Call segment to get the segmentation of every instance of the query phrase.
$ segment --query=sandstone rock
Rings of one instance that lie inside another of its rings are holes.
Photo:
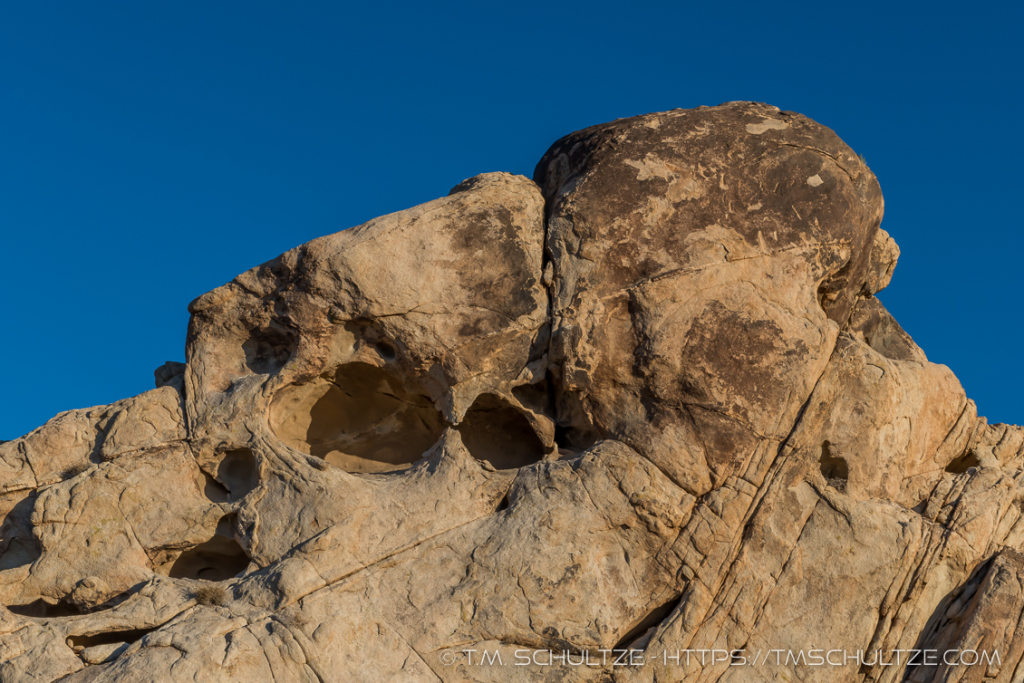
[[[581,681],[1018,681],[1024,648],[1020,625],[1024,607],[1024,428],[986,424],[949,369],[931,362],[875,297],[891,278],[900,250],[881,228],[882,196],[872,172],[833,132],[805,117],[755,103],[731,103],[625,119],[574,133],[555,143],[537,166],[535,180],[494,172],[464,181],[443,198],[301,245],[192,302],[186,364],[168,362],[155,371],[156,389],[111,405],[63,413],[30,434],[0,446],[0,681]],[[909,659],[909,651],[999,652],[1000,661],[963,666]]]
[[[838,333],[868,279],[871,254],[882,212],[881,193],[872,173],[831,131],[803,117],[761,105],[734,103],[720,107],[671,112],[627,119],[577,132],[556,143],[538,164],[536,177],[549,200],[548,244],[554,263],[552,312],[562,414],[572,414],[603,437],[623,440],[638,449],[692,494],[702,495],[748,467],[755,454],[785,438],[828,360]]]

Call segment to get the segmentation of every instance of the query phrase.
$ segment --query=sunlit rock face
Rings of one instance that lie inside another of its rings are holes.
[[[948,368],[931,363],[874,296],[889,282],[899,251],[880,226],[883,198],[873,173],[832,131],[800,115],[749,102],[627,118],[574,133],[553,144],[532,179],[492,172],[462,182],[448,196],[302,245],[192,302],[186,363],[161,366],[155,390],[111,405],[63,413],[22,439],[0,444],[0,682],[289,681],[1012,681],[1021,658],[1024,429],[985,423]],[[951,666],[941,655],[952,650],[987,652],[985,665]]]

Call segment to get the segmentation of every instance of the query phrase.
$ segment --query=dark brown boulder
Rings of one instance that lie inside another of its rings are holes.
[[[884,208],[880,188],[869,168],[831,130],[803,116],[761,104],[738,102],[629,118],[581,130],[556,142],[538,163],[534,176],[548,203],[547,247],[553,263],[554,364],[565,364],[560,386],[563,413],[572,417],[567,434],[589,430],[631,443],[694,494],[747,466],[769,443],[783,440],[833,349],[836,335],[871,278],[879,279],[869,261]]]

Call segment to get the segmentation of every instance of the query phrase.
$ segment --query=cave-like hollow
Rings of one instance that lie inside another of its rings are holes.
[[[409,389],[397,378],[384,369],[363,363],[348,363],[309,383],[286,387],[275,398],[271,406],[270,423],[276,435],[296,450],[320,457],[330,464],[349,472],[360,473],[392,472],[407,469],[438,441],[446,426],[443,418],[428,396]]]
[[[458,427],[464,445],[476,459],[489,461],[497,470],[514,469],[530,465],[543,459],[546,449],[535,431],[521,411],[494,394],[485,394],[478,396]]]

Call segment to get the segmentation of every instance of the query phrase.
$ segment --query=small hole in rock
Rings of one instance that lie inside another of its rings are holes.
[[[483,394],[477,398],[457,428],[467,449],[477,460],[486,460],[498,469],[513,469],[526,466],[542,460],[545,454],[544,446],[527,419],[521,412],[493,394]]]
[[[446,424],[430,398],[405,387],[401,381],[381,368],[362,363],[350,363],[307,384],[287,386],[275,398],[271,407],[270,424],[276,435],[297,450],[323,458],[327,462],[349,472],[392,472],[408,468],[439,440]]]
[[[954,474],[961,474],[965,473],[971,468],[981,467],[981,463],[974,451],[969,451],[952,461],[946,466],[945,471]]]
[[[826,441],[822,445],[821,455],[819,463],[822,476],[826,479],[831,486],[841,491],[845,490],[849,475],[847,462],[843,458],[833,455],[830,442]]]
[[[291,356],[294,347],[293,334],[284,329],[273,327],[250,330],[250,337],[242,345],[246,366],[255,374],[269,374],[280,370],[287,362]]]
[[[183,552],[173,561],[154,570],[173,578],[200,579],[210,581],[222,581],[236,577],[248,567],[251,559],[233,536],[233,515],[228,515],[221,520],[213,537],[207,541]]]
[[[397,351],[394,346],[384,341],[380,341],[375,344],[375,348],[381,358],[387,361],[394,361],[397,357]]]
[[[496,512],[507,510],[509,507],[510,503],[508,494],[506,494],[501,500],[495,509]]]

